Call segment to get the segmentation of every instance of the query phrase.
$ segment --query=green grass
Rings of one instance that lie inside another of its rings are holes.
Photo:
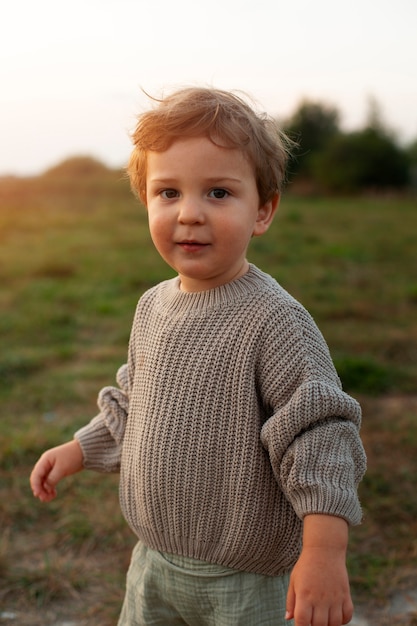
[[[387,390],[411,391],[417,387],[417,337],[415,288],[417,280],[415,253],[417,245],[417,212],[415,199],[327,199],[313,200],[285,198],[282,204],[282,213],[265,239],[254,240],[255,259],[276,277],[307,306],[317,320],[349,385],[361,375],[365,363],[368,370],[373,369],[382,382],[375,381],[376,393]],[[359,386],[360,391],[373,391],[368,388],[363,389]]]
[[[76,180],[48,178],[0,181],[0,398],[2,409],[0,424],[0,607],[32,609],[75,600],[89,624],[113,624],[123,596],[124,577],[134,539],[118,511],[117,477],[84,472],[61,483],[58,499],[46,507],[32,498],[27,480],[32,466],[42,451],[71,437],[74,431],[96,414],[96,394],[102,385],[112,384],[117,367],[125,360],[130,327],[137,299],[150,286],[173,275],[153,248],[147,231],[146,214],[118,173]],[[369,471],[360,489],[365,513],[364,525],[352,531],[349,565],[356,594],[380,595],[385,585],[402,581],[417,569],[415,482],[417,471],[417,318],[417,212],[414,198],[305,199],[285,196],[280,211],[268,235],[253,241],[249,258],[275,277],[312,312],[328,342],[346,389],[359,396],[364,408],[363,438],[369,457]]]

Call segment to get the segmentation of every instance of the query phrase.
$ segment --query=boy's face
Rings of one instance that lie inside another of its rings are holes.
[[[182,290],[192,292],[205,290],[222,285],[243,275],[247,270],[246,252],[252,235],[262,235],[271,223],[278,201],[278,196],[261,207],[253,168],[241,151],[217,146],[204,136],[177,140],[164,152],[148,152],[147,160],[146,194],[150,231],[155,246],[165,261],[179,273]]]

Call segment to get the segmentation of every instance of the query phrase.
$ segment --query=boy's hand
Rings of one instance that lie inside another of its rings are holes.
[[[30,482],[34,496],[43,502],[48,502],[55,498],[57,494],[55,487],[61,479],[77,472],[83,469],[83,454],[77,439],[46,451],[40,458],[34,467],[30,477]]]
[[[351,600],[348,576],[345,562],[346,558],[347,524],[341,519],[329,516],[312,515],[306,517],[304,523],[304,543],[302,553],[292,572],[287,598],[287,610],[286,619],[295,619],[295,626],[341,626],[349,623],[353,614],[353,605]]]

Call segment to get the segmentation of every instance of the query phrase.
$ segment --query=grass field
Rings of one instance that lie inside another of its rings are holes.
[[[0,179],[0,499],[0,610],[23,611],[31,624],[47,625],[61,610],[89,624],[114,625],[123,595],[125,573],[134,539],[120,516],[117,499],[117,477],[85,472],[63,482],[57,500],[49,505],[39,504],[31,495],[28,478],[32,465],[45,448],[63,442],[96,413],[96,395],[101,386],[113,383],[116,368],[123,362],[136,300],[149,286],[172,275],[152,247],[146,226],[146,214],[130,193],[127,184],[117,172],[81,178],[40,177],[32,180]],[[349,565],[355,596],[366,602],[383,602],[387,585],[391,589],[417,583],[417,499],[415,494],[417,473],[417,208],[415,198],[310,199],[285,196],[279,214],[267,236],[254,240],[249,258],[275,277],[311,311],[327,339],[345,387],[362,402],[364,411],[363,436],[370,467],[360,489],[365,515],[364,525],[352,530]]]

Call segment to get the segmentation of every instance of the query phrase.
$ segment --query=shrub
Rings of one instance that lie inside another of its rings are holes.
[[[374,395],[388,391],[393,384],[391,371],[384,366],[367,357],[347,356],[343,357],[335,358],[335,365],[342,382],[344,388],[348,391],[354,391]]]

